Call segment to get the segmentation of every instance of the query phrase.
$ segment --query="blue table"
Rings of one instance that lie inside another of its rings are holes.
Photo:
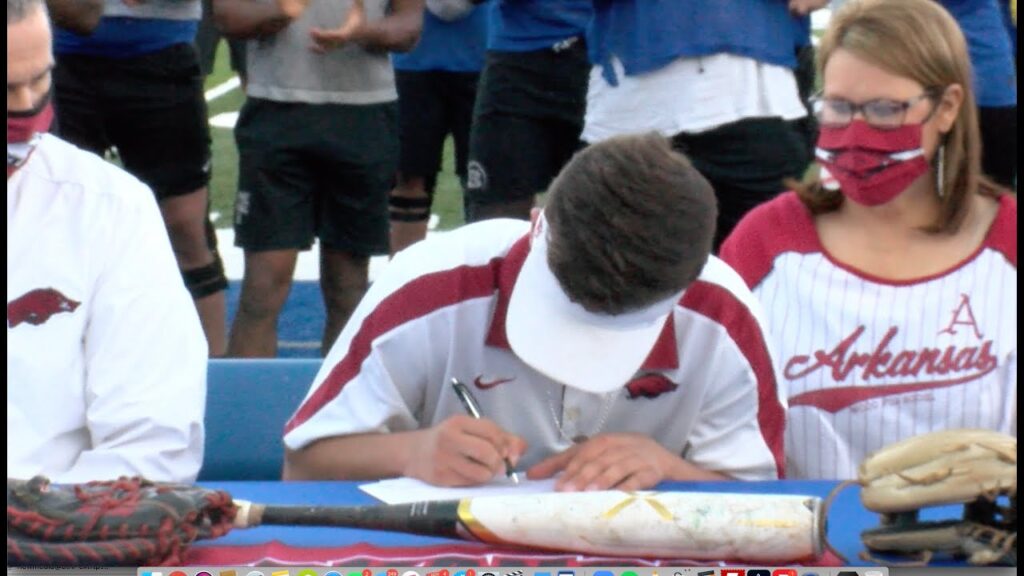
[[[195,564],[230,564],[257,563],[269,559],[295,564],[321,564],[336,563],[344,557],[363,556],[396,558],[389,550],[406,559],[421,556],[455,562],[464,555],[470,556],[483,549],[483,545],[441,538],[354,529],[271,526],[245,530],[236,530],[217,540],[196,543],[194,548]],[[357,505],[376,504],[376,500],[358,489],[358,482],[206,482],[202,486],[227,491],[235,498],[259,503],[303,505]],[[834,502],[829,513],[828,536],[832,545],[848,558],[849,565],[868,565],[857,557],[862,548],[859,536],[862,531],[878,526],[878,516],[862,507],[857,486],[844,491]],[[830,481],[777,481],[768,482],[665,483],[657,488],[663,490],[802,495],[818,496],[824,499],[837,483]],[[922,519],[956,518],[962,513],[959,505],[923,510]],[[542,559],[552,555],[532,554],[531,558]],[[961,563],[947,561],[945,566],[965,566]]]

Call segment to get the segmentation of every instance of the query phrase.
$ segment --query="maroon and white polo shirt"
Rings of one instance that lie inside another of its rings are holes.
[[[500,220],[474,224],[418,244],[398,255],[374,284],[334,346],[304,402],[286,427],[285,444],[296,450],[322,438],[358,433],[406,431],[429,427],[464,410],[448,383],[455,377],[471,386],[486,416],[527,440],[529,447],[520,464],[527,467],[570,446],[569,438],[615,432],[644,433],[700,467],[745,479],[774,479],[782,472],[783,410],[756,303],[740,277],[724,263],[712,257],[699,279],[683,295],[644,364],[632,379],[606,397],[565,388],[529,367],[510,350],[505,331],[505,319],[510,293],[529,249],[527,222]]]

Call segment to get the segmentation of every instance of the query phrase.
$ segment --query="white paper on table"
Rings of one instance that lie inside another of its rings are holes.
[[[413,478],[402,477],[361,485],[361,490],[387,504],[400,504],[424,501],[455,500],[472,497],[542,493],[554,492],[555,480],[551,479],[534,481],[521,479],[519,484],[513,483],[510,479],[503,477],[497,478],[488,484],[476,487],[456,488],[434,486]]]

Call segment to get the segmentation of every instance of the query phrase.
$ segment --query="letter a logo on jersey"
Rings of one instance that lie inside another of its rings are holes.
[[[938,333],[943,334],[957,335],[956,326],[970,326],[974,332],[975,335],[980,341],[983,337],[978,326],[970,304],[969,297],[965,294],[961,294],[961,300],[953,312],[952,318],[948,326]]]

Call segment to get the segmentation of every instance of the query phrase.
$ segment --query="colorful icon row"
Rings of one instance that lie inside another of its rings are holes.
[[[493,569],[425,570],[408,570],[399,572],[393,568],[376,572],[370,569],[341,571],[337,569],[307,569],[266,568],[238,570],[234,569],[204,570],[193,572],[174,570],[169,572],[145,570],[139,572],[139,576],[577,576],[577,570],[531,570],[528,575],[522,570],[501,571]],[[768,569],[764,568],[687,568],[666,571],[664,576],[827,576],[831,574],[838,576],[884,576],[884,571],[867,569],[855,570],[842,570],[837,573],[826,570],[819,572],[809,572],[805,569],[785,568]],[[579,570],[588,576],[640,576],[636,570],[584,570]],[[658,571],[654,570],[652,576],[659,576]]]

